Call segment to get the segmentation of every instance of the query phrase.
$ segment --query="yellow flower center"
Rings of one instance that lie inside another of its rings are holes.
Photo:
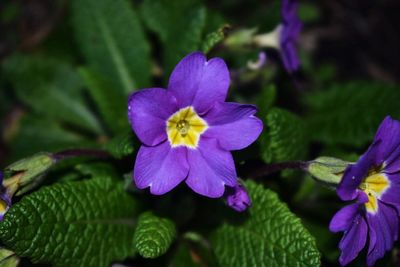
[[[4,201],[0,199],[0,214],[4,214],[8,207],[7,203]]]
[[[205,120],[198,116],[193,107],[189,106],[181,109],[176,112],[168,118],[167,123],[166,129],[168,137],[169,142],[172,147],[185,146],[191,148],[196,148],[198,144],[201,134],[207,130],[208,126]]]
[[[365,205],[367,211],[374,214],[378,211],[378,200],[385,192],[390,186],[390,182],[386,175],[380,172],[380,169],[373,168],[375,169],[370,170],[367,176],[360,185],[359,188],[366,193],[368,197],[368,201]]]

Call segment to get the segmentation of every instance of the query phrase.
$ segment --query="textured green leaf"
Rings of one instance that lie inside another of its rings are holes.
[[[307,154],[308,146],[308,138],[305,124],[301,118],[290,112],[279,108],[274,108],[269,111],[264,119],[265,128],[262,134],[261,139],[262,159],[268,163],[304,159]]]
[[[304,266],[320,266],[320,255],[316,247],[315,240],[303,226],[299,218],[292,214],[286,205],[280,201],[275,193],[249,180],[246,186],[251,197],[253,204],[249,211],[249,217],[241,225],[235,224],[225,223],[216,230],[211,239],[215,254],[221,266],[237,267],[251,267],[255,266],[259,267]]]
[[[205,24],[206,16],[206,10],[198,0],[188,0],[184,1],[178,0],[145,0],[142,5],[141,10],[142,17],[148,27],[153,31],[158,34],[164,46],[164,64],[167,75],[183,56],[200,48],[201,36]]]
[[[113,82],[116,87],[115,90],[119,90],[127,94],[136,88],[146,87],[149,83],[150,71],[150,50],[137,15],[130,4],[127,0],[73,0],[71,4],[72,18],[72,22],[77,40],[80,44],[83,54],[90,65],[94,70],[98,71],[100,75]]]
[[[107,143],[105,145],[105,149],[115,157],[119,159],[132,154],[134,152],[135,148],[135,141],[134,136],[132,130],[128,130],[128,131],[123,132],[116,136]]]
[[[76,182],[67,182],[46,187],[27,196],[11,207],[0,224],[0,237],[3,243],[22,257],[28,257],[34,262],[50,263],[55,266],[72,267],[108,267],[113,260],[121,260],[135,253],[133,239],[135,222],[134,217],[139,208],[133,198],[123,191],[122,183],[117,182],[112,179],[105,177]]]
[[[20,100],[41,115],[45,115],[46,117],[73,124],[96,133],[101,133],[101,128],[95,116],[88,109],[83,101],[82,82],[79,76],[71,66],[57,60],[43,56],[29,56],[16,54],[5,61],[3,69],[7,77],[12,83]]]
[[[336,84],[327,90],[317,92],[310,95],[305,99],[310,109],[308,123],[313,139],[330,144],[340,144],[360,146],[364,145],[372,139],[379,124],[386,115],[391,115],[399,120],[400,116],[399,102],[400,104],[400,88],[393,86],[372,82],[352,82],[344,84]]]
[[[108,127],[115,133],[122,131],[128,128],[127,112],[126,110],[127,102],[127,98],[123,92],[119,90],[95,71],[88,68],[80,68],[79,72],[84,81],[91,96],[94,100],[100,112]]]
[[[159,217],[149,212],[147,212],[140,215],[137,226],[134,239],[135,245],[137,250],[140,255],[146,258],[155,258],[160,256],[164,254],[168,249],[175,238],[176,234],[176,231],[174,223],[168,219]]]

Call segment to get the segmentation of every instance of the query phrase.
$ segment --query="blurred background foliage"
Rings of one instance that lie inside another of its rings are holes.
[[[400,55],[397,51],[400,44],[399,2],[394,0],[374,1],[300,1],[300,16],[305,24],[299,42],[302,68],[290,76],[283,68],[276,51],[265,50],[268,59],[264,67],[254,70],[248,67],[248,62],[257,60],[260,49],[251,45],[238,45],[235,33],[244,29],[261,33],[273,30],[280,21],[280,1],[232,0],[213,1],[189,0],[145,0],[141,1],[113,0],[7,0],[0,2],[0,115],[1,122],[0,163],[3,167],[19,159],[41,151],[55,152],[75,148],[94,148],[108,150],[114,157],[111,163],[95,163],[84,160],[67,160],[51,171],[45,183],[70,182],[93,176],[114,176],[121,180],[133,168],[134,152],[139,145],[130,129],[126,114],[127,95],[132,91],[148,87],[165,87],[172,69],[181,58],[190,52],[200,50],[208,53],[208,57],[218,56],[226,60],[231,72],[230,100],[257,104],[266,128],[258,142],[247,149],[234,154],[240,177],[247,178],[253,171],[267,163],[295,160],[306,160],[325,155],[354,161],[370,142],[379,123],[388,114],[400,120],[400,91],[399,85]],[[315,238],[324,266],[336,266],[338,254],[337,244],[340,237],[329,233],[328,228],[329,219],[341,205],[332,190],[316,185],[313,180],[299,172],[285,172],[264,177],[256,181],[275,191]],[[191,194],[182,186],[176,191],[156,200],[142,194],[143,203],[169,219],[158,218],[153,214],[145,213],[140,216],[139,223],[152,225],[165,224],[166,237],[156,249],[148,239],[136,243],[136,248],[112,259],[122,259],[137,249],[141,254],[151,258],[164,254],[176,235],[175,229],[169,220],[174,220],[181,233],[194,230],[206,232],[220,223],[218,216],[210,218],[208,207],[216,203]],[[178,235],[179,242],[162,257],[152,261],[135,258],[124,262],[129,266],[215,266],[216,262],[229,264],[228,259],[216,259],[207,242],[189,232],[185,235]],[[397,248],[379,264],[390,266],[400,263],[400,257]],[[220,244],[220,238],[215,238],[217,253],[230,254]],[[157,236],[157,229],[151,228],[143,230],[142,236]],[[25,251],[26,256],[35,259],[39,251],[29,254],[22,244],[13,248]],[[362,259],[352,265],[363,266]],[[233,225],[224,230],[234,232]],[[139,230],[133,239],[141,238]],[[22,263],[30,267],[29,260]],[[129,173],[126,179],[129,188]]]

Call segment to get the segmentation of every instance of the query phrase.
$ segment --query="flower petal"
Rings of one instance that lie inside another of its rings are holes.
[[[358,193],[357,192],[358,187],[362,181],[366,176],[368,172],[372,167],[376,166],[376,157],[379,150],[380,142],[379,140],[373,143],[369,148],[359,159],[357,163],[348,167],[347,168],[340,183],[337,188],[337,193],[339,197],[343,200],[352,200],[356,198]]]
[[[172,73],[169,81],[168,90],[170,92],[176,97],[180,108],[183,108],[192,105],[198,113],[202,114],[212,107],[213,103],[217,101],[223,102],[226,97],[230,81],[230,77],[228,69],[224,61],[219,58],[214,58],[208,61],[203,53],[199,52],[194,52],[182,59],[175,68]]]
[[[336,232],[345,231],[349,228],[350,228],[355,218],[359,213],[360,203],[355,203],[346,206],[341,209],[335,214],[330,223],[329,228],[331,232]]]
[[[339,244],[339,248],[343,251],[340,256],[339,261],[342,266],[346,265],[354,259],[355,259],[358,254],[364,247],[366,242],[368,226],[363,217],[359,213],[354,219],[350,229],[344,233],[344,235]]]
[[[377,155],[377,159],[378,159],[377,163],[380,164],[385,160],[394,152],[399,148],[400,144],[400,121],[394,120],[388,115],[381,123],[378,129],[374,139],[375,141],[382,140]]]
[[[386,174],[390,182],[390,185],[388,189],[382,194],[381,199],[383,202],[391,204],[400,208],[400,174]]]
[[[188,161],[190,165],[190,169],[188,177],[186,181],[189,187],[193,189],[196,193],[213,198],[221,197],[223,195],[226,185],[233,187],[237,184],[237,177],[233,159],[230,152],[222,149],[219,147],[216,140],[202,137],[196,150],[188,149]]]
[[[285,23],[286,22],[292,18],[293,16],[297,16],[297,15],[299,4],[297,0],[283,0],[281,4],[281,11],[282,19]]]
[[[254,142],[259,136],[263,128],[263,124],[261,120],[254,116],[257,110],[255,106],[251,105],[243,105],[235,103],[221,103],[219,102],[213,106],[211,110],[203,117],[210,126],[204,134],[205,136],[217,139],[220,146],[226,150],[237,150],[245,148]]]
[[[167,141],[154,147],[141,146],[136,159],[133,176],[137,187],[143,189],[149,186],[151,194],[160,195],[166,193],[175,187],[186,178],[189,170],[189,166],[187,160],[186,148],[180,147],[172,149]]]
[[[397,213],[394,209],[389,206],[379,202],[379,208],[376,214],[367,213],[367,221],[369,226],[370,232],[370,239],[368,252],[367,259],[367,266],[373,266],[378,259],[382,258],[387,250],[390,250],[393,246],[394,242],[397,238],[398,228],[398,222]]]
[[[170,115],[177,111],[177,102],[174,96],[171,95],[167,90],[159,88],[150,88],[141,90],[132,94],[131,95],[128,102],[128,117],[131,124],[132,128],[142,143],[143,143],[149,146],[153,146],[158,144],[167,139],[166,128],[166,121]]]

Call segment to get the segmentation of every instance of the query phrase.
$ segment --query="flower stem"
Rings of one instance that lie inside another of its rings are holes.
[[[107,158],[111,155],[107,152],[102,150],[90,149],[72,149],[70,150],[66,150],[59,152],[55,153],[52,155],[53,159],[57,162],[64,159],[74,157],[86,156],[87,157]]]
[[[251,172],[249,176],[253,178],[257,178],[269,175],[270,174],[286,169],[301,170],[305,171],[307,168],[309,164],[309,162],[301,161],[294,161],[290,162],[283,162],[270,164],[262,166],[262,167]]]

